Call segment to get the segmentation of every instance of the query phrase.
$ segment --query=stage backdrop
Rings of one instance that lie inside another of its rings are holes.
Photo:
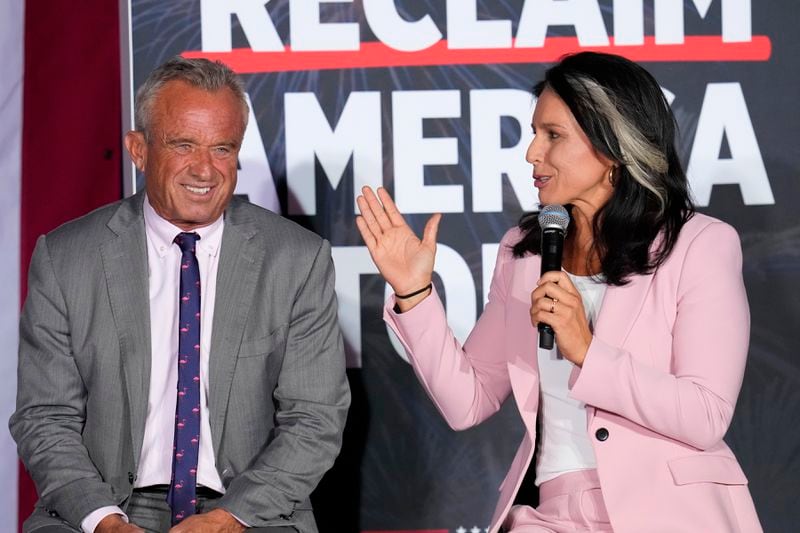
[[[314,496],[321,528],[328,533],[374,530],[480,533],[488,523],[500,483],[523,433],[513,402],[481,426],[458,434],[445,426],[380,317],[385,291],[354,225],[355,197],[362,185],[387,186],[413,227],[420,231],[430,213],[443,212],[435,280],[457,335],[463,340],[483,308],[500,237],[538,202],[523,153],[531,137],[532,87],[551,63],[570,50],[593,49],[622,54],[640,62],[656,76],[671,102],[681,130],[679,145],[699,210],[732,223],[741,234],[752,317],[750,360],[734,423],[726,438],[742,462],[766,531],[791,531],[798,519],[800,464],[800,364],[797,357],[800,302],[796,295],[800,248],[797,105],[798,5],[790,1],[711,0],[677,1],[512,0],[201,1],[132,0],[129,9],[132,84],[138,87],[150,70],[174,54],[223,60],[243,76],[251,105],[250,120],[242,152],[239,193],[282,213],[331,240],[337,271],[337,287],[354,398],[341,457]],[[143,186],[141,175],[126,183],[128,193]]]

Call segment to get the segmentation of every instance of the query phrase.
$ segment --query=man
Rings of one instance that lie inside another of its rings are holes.
[[[232,197],[237,177],[237,157],[249,115],[244,94],[236,75],[220,63],[175,58],[153,71],[136,95],[136,130],[126,134],[125,145],[134,163],[146,176],[145,192],[106,206],[40,237],[31,262],[28,294],[21,320],[17,410],[9,422],[21,456],[38,489],[40,500],[24,527],[25,531],[195,531],[317,531],[308,497],[339,451],[349,398],[341,336],[337,323],[333,268],[329,243],[279,216]]]

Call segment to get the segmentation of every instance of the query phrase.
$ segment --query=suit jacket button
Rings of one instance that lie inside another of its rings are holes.
[[[602,442],[607,440],[609,436],[609,433],[607,429],[603,427],[601,427],[595,432],[595,436],[598,440]]]
[[[130,484],[133,484],[135,479],[135,475],[131,472],[129,472],[128,475],[128,479]]]

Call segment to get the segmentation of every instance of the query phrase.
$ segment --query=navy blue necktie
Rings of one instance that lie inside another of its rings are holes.
[[[200,426],[200,275],[195,251],[196,243],[200,237],[195,233],[180,233],[174,240],[181,250],[179,313],[178,373],[176,413],[174,439],[172,476],[167,500],[172,511],[172,524],[175,525],[185,518],[194,514],[196,509],[196,476],[198,461]]]

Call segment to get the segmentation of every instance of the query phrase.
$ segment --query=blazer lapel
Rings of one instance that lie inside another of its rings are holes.
[[[648,296],[653,279],[654,273],[646,275],[633,275],[626,286],[608,286],[603,301],[594,330],[594,335],[612,346],[623,346]],[[570,390],[579,377],[579,369],[576,365],[572,370],[568,384]],[[595,408],[587,405],[587,428],[589,427],[595,414]]]
[[[119,341],[123,379],[127,394],[131,421],[131,432],[134,463],[137,467],[143,440],[151,371],[151,338],[149,312],[149,289],[147,255],[145,232],[142,210],[144,195],[141,193],[122,202],[114,216],[109,221],[108,226],[117,236],[101,245],[101,253],[111,307]]]
[[[209,404],[213,445],[215,451],[219,452],[238,350],[253,299],[258,275],[265,251],[263,247],[256,246],[252,239],[256,232],[255,224],[244,216],[243,211],[238,208],[238,201],[234,199],[226,212],[219,263],[209,365]]]
[[[506,342],[509,353],[508,367],[511,386],[521,416],[531,436],[535,438],[539,399],[538,340],[538,331],[531,325],[529,312],[530,306],[530,295],[540,275],[541,262],[539,256],[532,255],[516,261],[506,302],[508,338]]]
[[[623,346],[647,298],[653,279],[654,273],[646,275],[633,275],[626,286],[608,286],[596,323],[594,334],[612,346]]]

